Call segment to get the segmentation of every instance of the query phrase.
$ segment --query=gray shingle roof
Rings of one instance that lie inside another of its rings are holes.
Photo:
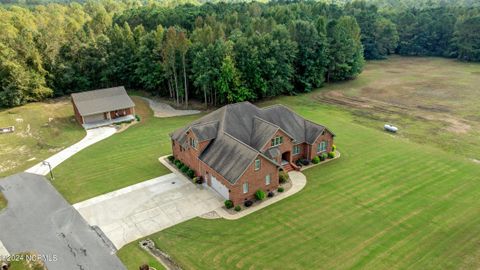
[[[120,87],[109,88],[90,91],[77,93],[73,93],[71,96],[81,116],[83,116],[95,114],[117,110],[122,109],[130,108],[135,106],[133,102],[128,95],[124,87],[120,85]]]
[[[193,122],[189,125],[174,131],[171,135],[172,139],[181,142],[185,141],[186,133],[190,128],[200,141],[212,140],[200,155],[200,159],[226,178],[231,184],[235,183],[257,156],[261,155],[277,165],[273,158],[279,155],[279,149],[272,148],[262,153],[262,148],[278,130],[282,130],[297,143],[307,143],[312,144],[323,131],[325,127],[306,120],[285,106],[281,105],[275,105],[264,108],[259,108],[248,102],[243,102],[227,105]]]

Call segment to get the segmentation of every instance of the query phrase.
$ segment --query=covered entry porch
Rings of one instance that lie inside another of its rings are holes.
[[[97,127],[112,125],[112,124],[125,122],[134,121],[135,119],[136,118],[132,115],[127,115],[125,116],[117,117],[113,119],[109,119],[97,120],[90,122],[82,124],[82,126],[85,128],[83,129],[88,129],[99,128]]]

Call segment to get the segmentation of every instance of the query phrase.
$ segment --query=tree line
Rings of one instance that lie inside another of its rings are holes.
[[[167,6],[154,3],[145,4],[133,1],[111,1],[105,0],[80,3],[38,5],[30,7],[11,5],[0,8],[0,107],[8,107],[80,91],[123,85],[131,89],[142,89],[157,95],[168,97],[187,106],[189,99],[194,98],[207,104],[218,105],[246,100],[255,100],[285,94],[308,92],[329,82],[353,79],[362,71],[365,59],[382,59],[393,53],[405,55],[431,55],[457,58],[469,61],[480,61],[480,12],[474,7],[438,6],[420,9],[415,8],[379,9],[377,5],[361,1],[337,4],[309,1],[256,3],[208,3],[200,5],[185,4],[176,6]]]

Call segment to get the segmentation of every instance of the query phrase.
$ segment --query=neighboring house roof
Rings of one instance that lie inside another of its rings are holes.
[[[273,159],[281,153],[277,148],[270,148],[262,153],[262,148],[267,144],[275,133],[279,130],[283,131],[295,143],[304,143],[313,144],[318,137],[326,128],[305,119],[283,105],[275,105],[264,108],[259,108],[248,102],[243,102],[227,105],[193,122],[189,125],[173,132],[170,137],[183,145],[186,140],[186,134],[190,129],[200,141],[212,140],[199,156],[200,159],[227,179],[230,183],[234,184],[258,155],[262,155],[274,164],[278,165]]]
[[[90,91],[75,93],[71,95],[73,101],[80,115],[84,116],[96,114],[106,112],[134,107],[135,105],[131,99],[128,95],[124,87],[120,85],[120,87],[109,88]]]

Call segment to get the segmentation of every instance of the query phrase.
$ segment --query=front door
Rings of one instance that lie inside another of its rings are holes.
[[[292,152],[288,151],[286,153],[285,151],[282,155],[281,165],[282,163],[282,165],[290,163],[290,153]]]

